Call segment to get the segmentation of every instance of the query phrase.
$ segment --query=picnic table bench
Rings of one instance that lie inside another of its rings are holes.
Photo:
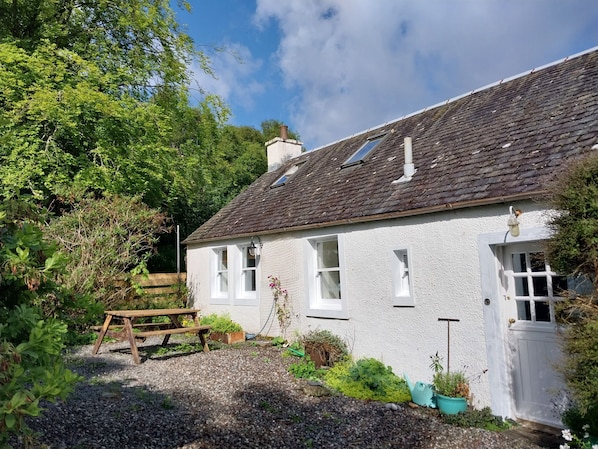
[[[162,347],[167,344],[171,335],[187,333],[197,334],[203,347],[204,352],[208,352],[209,348],[205,336],[211,330],[211,326],[199,325],[199,309],[182,309],[175,308],[169,309],[125,310],[110,310],[105,312],[106,317],[103,326],[97,328],[100,333],[91,353],[97,354],[105,336],[115,337],[121,340],[129,340],[133,359],[136,364],[141,364],[136,341],[150,337],[163,335]],[[158,323],[135,323],[140,318],[168,317],[170,321]],[[190,316],[195,325],[185,328],[179,320],[180,316]],[[116,325],[112,324],[113,319],[117,321],[122,321],[122,324]]]

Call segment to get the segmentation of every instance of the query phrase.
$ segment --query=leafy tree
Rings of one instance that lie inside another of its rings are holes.
[[[69,275],[64,278],[64,285],[80,295],[86,295],[108,307],[112,307],[124,299],[132,287],[130,281],[133,275],[145,271],[147,261],[155,249],[159,234],[168,230],[166,217],[157,211],[149,208],[135,198],[109,196],[101,199],[86,198],[75,205],[73,209],[52,220],[47,227],[47,235],[57,242],[66,255],[66,267]]]
[[[25,204],[18,201],[5,201],[0,208],[0,446],[5,447],[10,434],[29,431],[24,419],[29,416],[37,416],[41,412],[40,401],[45,400],[53,401],[66,396],[79,378],[65,367],[60,356],[68,326],[54,315],[59,315],[59,310],[71,295],[56,283],[56,277],[64,267],[62,256],[43,239],[41,231],[30,218],[35,212]]]
[[[570,274],[576,278],[589,280],[594,284],[591,293],[576,296],[561,303],[558,309],[558,315],[562,323],[561,332],[564,347],[565,361],[562,369],[567,386],[580,413],[594,424],[593,433],[598,433],[598,407],[595,402],[598,395],[598,297],[596,291],[598,284],[598,157],[593,155],[572,166],[562,179],[553,186],[552,202],[557,213],[551,220],[552,236],[548,243],[547,250],[552,268],[563,273]]]

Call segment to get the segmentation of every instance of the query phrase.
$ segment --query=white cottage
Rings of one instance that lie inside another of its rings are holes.
[[[206,314],[227,312],[249,332],[273,336],[279,333],[268,276],[278,276],[292,301],[293,313],[289,338],[313,329],[326,329],[346,339],[355,357],[374,357],[414,380],[431,380],[430,357],[438,352],[453,369],[464,369],[471,378],[475,406],[490,406],[497,415],[559,426],[560,384],[551,364],[559,355],[555,336],[554,303],[567,280],[553,271],[543,254],[542,243],[547,237],[547,207],[543,201],[547,185],[564,170],[568,163],[598,149],[598,47],[583,53],[484,88],[315,150],[301,153],[301,143],[282,136],[267,143],[270,170],[186,239],[188,283],[196,305]]]

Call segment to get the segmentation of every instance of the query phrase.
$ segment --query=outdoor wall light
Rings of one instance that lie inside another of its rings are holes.
[[[518,217],[523,213],[520,209],[515,209],[511,206],[509,207],[510,215],[507,224],[510,232],[513,237],[518,237],[520,233]]]
[[[248,250],[249,254],[253,257],[259,256],[260,255],[260,251],[263,245],[259,236],[254,236],[256,237],[251,237],[250,246],[249,244]],[[256,246],[255,241],[254,243],[254,238],[256,238],[259,246]]]

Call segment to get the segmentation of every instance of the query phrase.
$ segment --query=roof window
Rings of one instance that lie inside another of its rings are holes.
[[[370,138],[340,167],[342,168],[354,165],[363,163],[364,158],[372,152],[375,147],[377,147],[382,140],[386,134],[381,134]]]
[[[304,162],[300,162],[302,163],[295,164],[292,166],[279,178],[270,186],[271,188],[278,187],[285,185],[289,179],[299,168]]]

